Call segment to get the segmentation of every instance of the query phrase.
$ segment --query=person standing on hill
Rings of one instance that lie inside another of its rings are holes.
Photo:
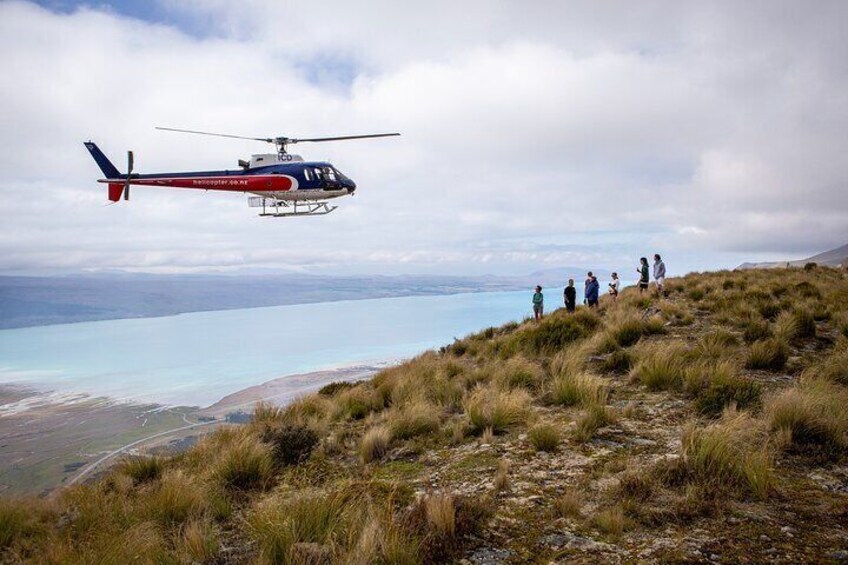
[[[599,284],[595,276],[591,276],[587,283],[585,291],[585,300],[589,307],[597,307],[598,303],[599,295]]]
[[[663,296],[664,288],[664,284],[666,273],[666,268],[659,254],[654,254],[653,275],[657,285],[658,296]]]
[[[576,289],[574,286],[574,280],[569,278],[568,285],[564,290],[564,302],[567,312],[574,312],[576,307]]]
[[[638,286],[641,294],[648,289],[649,283],[649,275],[648,262],[647,258],[643,257],[640,260],[640,267],[636,270],[640,275]]]
[[[612,282],[608,283],[609,289],[609,293],[613,301],[617,301],[618,293],[619,295],[620,282],[619,278],[616,272],[611,273]]]
[[[543,315],[543,300],[542,287],[537,285],[535,288],[535,292],[532,298],[533,309],[534,313],[535,320],[540,320]]]

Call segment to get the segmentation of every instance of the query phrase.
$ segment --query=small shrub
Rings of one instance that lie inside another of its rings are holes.
[[[816,323],[813,315],[809,310],[803,309],[796,309],[793,313],[793,317],[795,320],[797,325],[796,338],[806,338],[815,337],[816,333]]]
[[[558,449],[560,442],[560,437],[558,432],[555,427],[549,424],[540,424],[531,428],[528,435],[530,442],[537,451],[549,452],[553,452]]]
[[[325,385],[318,390],[318,394],[322,396],[331,397],[342,391],[347,390],[354,387],[355,383],[344,381],[335,381],[337,382],[332,382]]]
[[[530,414],[530,397],[527,392],[522,389],[503,391],[490,387],[478,387],[468,398],[464,404],[464,409],[475,432],[479,432],[489,427],[496,433],[502,432],[513,426],[524,423]]]
[[[808,262],[803,267],[805,271],[812,271],[816,269],[818,265],[814,262]]]
[[[697,302],[703,299],[705,295],[704,290],[699,287],[692,287],[687,293],[687,297],[692,300]]]
[[[360,446],[360,457],[363,462],[367,463],[383,457],[387,453],[391,440],[391,434],[388,428],[381,426],[370,428],[362,438]]]
[[[533,355],[552,355],[564,348],[568,344],[588,336],[599,323],[597,316],[591,313],[587,314],[581,311],[570,316],[553,314],[545,318],[538,324],[521,329],[512,335],[506,345],[506,351],[514,353],[520,351]]]
[[[771,299],[769,298],[760,301],[757,305],[757,310],[763,318],[771,320],[777,317],[780,313],[781,309],[778,303]]]
[[[746,365],[747,369],[777,371],[782,370],[788,360],[789,350],[784,341],[774,338],[764,340],[755,342],[751,346],[749,350]]]
[[[271,446],[273,459],[278,466],[296,465],[309,457],[319,442],[318,435],[307,426],[299,425],[278,424],[263,426],[260,431],[260,438]]]
[[[645,332],[645,324],[639,317],[627,317],[616,326],[610,329],[611,335],[619,346],[624,347],[628,347],[638,342]]]
[[[822,294],[821,290],[817,286],[813,284],[808,281],[803,281],[795,284],[795,291],[803,297],[808,298],[812,298],[818,300],[822,299]]]

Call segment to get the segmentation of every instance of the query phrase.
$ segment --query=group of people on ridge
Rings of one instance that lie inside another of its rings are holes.
[[[600,284],[594,274],[590,270],[584,283],[584,298],[583,303],[589,307],[597,307],[599,302]],[[659,254],[654,254],[653,277],[656,283],[658,295],[662,296],[664,292],[666,270],[665,265]],[[569,279],[564,291],[564,304],[567,312],[574,312],[576,308],[576,299],[577,293],[573,279]],[[649,275],[649,266],[647,258],[643,257],[640,260],[640,265],[636,270],[640,277],[638,283],[640,294],[648,289],[650,280]],[[537,285],[532,298],[533,312],[536,320],[542,319],[544,310],[544,296],[542,292],[542,287]],[[618,273],[614,272],[610,274],[612,280],[608,284],[608,291],[613,301],[617,300],[620,290],[620,281]]]

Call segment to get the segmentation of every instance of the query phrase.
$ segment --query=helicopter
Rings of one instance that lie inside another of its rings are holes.
[[[114,203],[129,199],[130,185],[227,191],[247,193],[257,195],[248,198],[248,207],[261,209],[259,216],[270,217],[311,216],[328,214],[339,207],[329,204],[328,200],[353,194],[356,188],[355,182],[343,174],[330,163],[322,161],[306,161],[299,155],[291,154],[286,150],[289,145],[306,142],[322,142],[399,136],[401,133],[387,133],[311,138],[293,138],[282,136],[265,138],[244,136],[156,126],[158,130],[265,142],[276,146],[276,153],[254,154],[249,161],[238,159],[239,170],[231,170],[138,174],[133,172],[134,158],[132,150],[127,152],[127,172],[122,175],[93,141],[83,143],[105,176],[97,182],[108,184],[108,199]]]

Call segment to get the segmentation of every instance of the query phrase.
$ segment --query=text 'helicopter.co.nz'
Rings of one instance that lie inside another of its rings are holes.
[[[355,193],[356,184],[328,162],[304,161],[301,156],[287,153],[288,144],[399,136],[399,133],[389,133],[311,138],[291,138],[282,136],[273,138],[247,137],[172,128],[156,127],[161,130],[267,142],[277,146],[277,154],[254,154],[249,161],[239,160],[240,169],[230,170],[144,174],[133,173],[133,151],[128,151],[127,173],[122,174],[92,141],[84,143],[106,178],[97,181],[108,184],[108,199],[116,203],[122,198],[128,201],[130,185],[227,191],[256,194],[248,199],[250,207],[261,208],[260,216],[280,217],[321,215],[330,213],[338,207],[328,205],[328,200]]]

